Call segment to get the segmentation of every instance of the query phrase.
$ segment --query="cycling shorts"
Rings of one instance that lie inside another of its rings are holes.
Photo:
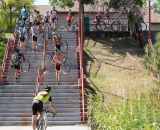
[[[56,17],[52,17],[51,19],[53,24],[57,19]]]
[[[25,41],[25,37],[20,37],[20,41],[23,42]]]
[[[43,102],[41,101],[35,100],[34,102],[33,100],[32,107],[32,113],[33,115],[37,115],[38,111],[39,113],[43,112]]]
[[[36,42],[37,42],[37,37],[35,36],[31,37],[34,38],[32,40]]]
[[[60,71],[61,69],[61,67],[62,65],[58,63],[56,63],[56,67],[55,65],[56,71]]]
[[[16,65],[15,64],[13,65],[14,69],[19,70],[20,70],[20,64]]]

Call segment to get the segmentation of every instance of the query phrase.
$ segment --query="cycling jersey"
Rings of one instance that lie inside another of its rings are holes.
[[[27,18],[28,16],[28,14],[25,8],[24,7],[21,11],[22,18]]]
[[[51,12],[50,13],[52,18],[56,18],[57,16],[57,10],[51,10]]]
[[[32,37],[35,36],[37,37],[39,33],[39,27],[37,26],[33,26],[32,28],[31,26],[32,36]]]
[[[19,37],[25,37],[26,28],[24,27],[19,27]]]
[[[34,99],[35,102],[37,100],[42,102],[45,103],[48,101],[52,101],[50,93],[49,93],[45,91],[41,91],[41,93],[40,91]]]

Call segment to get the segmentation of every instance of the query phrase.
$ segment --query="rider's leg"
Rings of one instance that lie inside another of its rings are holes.
[[[33,130],[36,130],[37,116],[38,115],[32,115],[32,126]]]

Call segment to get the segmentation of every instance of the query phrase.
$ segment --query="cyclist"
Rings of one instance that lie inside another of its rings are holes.
[[[56,20],[58,20],[57,10],[55,8],[54,6],[50,12],[52,25],[54,29],[55,28],[55,24]]]
[[[34,8],[35,19],[37,22],[41,22],[43,20],[43,16],[39,13],[41,12],[39,11],[35,9]]]
[[[68,26],[70,26],[72,22],[73,18],[73,12],[72,14],[71,10],[70,8],[67,16]]]
[[[31,27],[32,37],[32,51],[35,51],[37,47],[37,41],[40,31],[40,27],[39,29],[40,22],[37,22],[37,21],[32,24],[35,24]]]
[[[52,43],[55,44],[56,48],[56,51],[60,50],[61,46],[61,36],[57,34],[54,32],[51,34],[53,35],[52,38]]]
[[[19,30],[19,47],[21,52],[25,51],[25,38],[26,28],[24,26],[20,26],[18,30]]]
[[[11,67],[15,69],[15,76],[17,80],[20,75],[20,61],[21,59],[25,60],[23,53],[21,53],[20,54],[19,49],[15,49],[15,51],[13,55],[12,53],[11,60]]]
[[[26,7],[25,4],[21,10],[21,16],[24,21],[26,21],[28,18],[28,10],[27,12]]]
[[[48,10],[46,14],[44,17],[44,23],[48,23],[50,20],[50,15]]]
[[[96,24],[98,24],[99,26],[102,16],[101,18],[101,14],[102,13],[98,12],[97,12],[96,17],[95,21],[96,19]]]
[[[62,66],[63,61],[64,63],[65,57],[63,55],[57,52],[57,54],[56,52],[52,59],[52,62],[55,68],[56,72],[56,79],[57,85],[59,85],[60,75],[61,70]]]
[[[36,125],[42,116],[43,112],[43,104],[47,102],[48,101],[50,105],[51,109],[53,113],[53,117],[54,116],[56,112],[54,104],[52,103],[51,92],[51,87],[47,86],[45,87],[45,91],[41,91],[34,97],[32,105],[32,113],[33,111],[32,116],[32,126],[33,130],[35,130]]]

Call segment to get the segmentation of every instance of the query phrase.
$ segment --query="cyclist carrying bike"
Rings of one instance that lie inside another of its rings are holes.
[[[52,62],[55,68],[56,72],[56,77],[57,85],[59,85],[60,75],[61,70],[62,66],[63,63],[65,59],[63,55],[58,52],[56,53],[55,54],[52,59]]]
[[[32,105],[32,126],[33,130],[36,130],[36,125],[41,118],[43,113],[43,104],[47,102],[48,101],[50,105],[51,109],[53,113],[53,115],[54,117],[56,112],[54,104],[52,103],[51,92],[51,87],[47,86],[45,87],[45,91],[41,91],[34,97]]]
[[[44,17],[44,23],[48,23],[50,20],[50,16],[49,11],[47,11],[45,16]]]
[[[21,10],[21,15],[23,20],[26,21],[28,18],[28,10],[27,12],[26,7],[25,4]]]
[[[40,23],[39,22],[35,22],[32,24],[35,24],[31,27],[32,37],[32,51],[35,51],[37,47],[37,40],[40,32],[40,28],[39,27]]]
[[[56,13],[58,13],[56,9],[55,8],[54,6],[50,12],[52,25],[55,29],[55,23],[57,19],[58,21],[58,14]]]
[[[25,38],[26,28],[24,26],[20,26],[18,30],[19,30],[19,47],[21,52],[25,51]]]
[[[52,33],[53,37],[52,35],[52,41],[54,45],[55,43],[56,49],[56,51],[60,51],[61,47],[61,36],[57,34],[54,32]]]
[[[12,53],[11,60],[11,67],[15,69],[15,76],[17,80],[20,75],[20,61],[21,59],[25,60],[23,53],[21,53],[20,54],[19,49],[15,49],[15,51],[13,55]]]
[[[73,13],[72,13],[70,8],[67,16],[68,27],[69,26],[70,26],[72,22],[73,18]]]

